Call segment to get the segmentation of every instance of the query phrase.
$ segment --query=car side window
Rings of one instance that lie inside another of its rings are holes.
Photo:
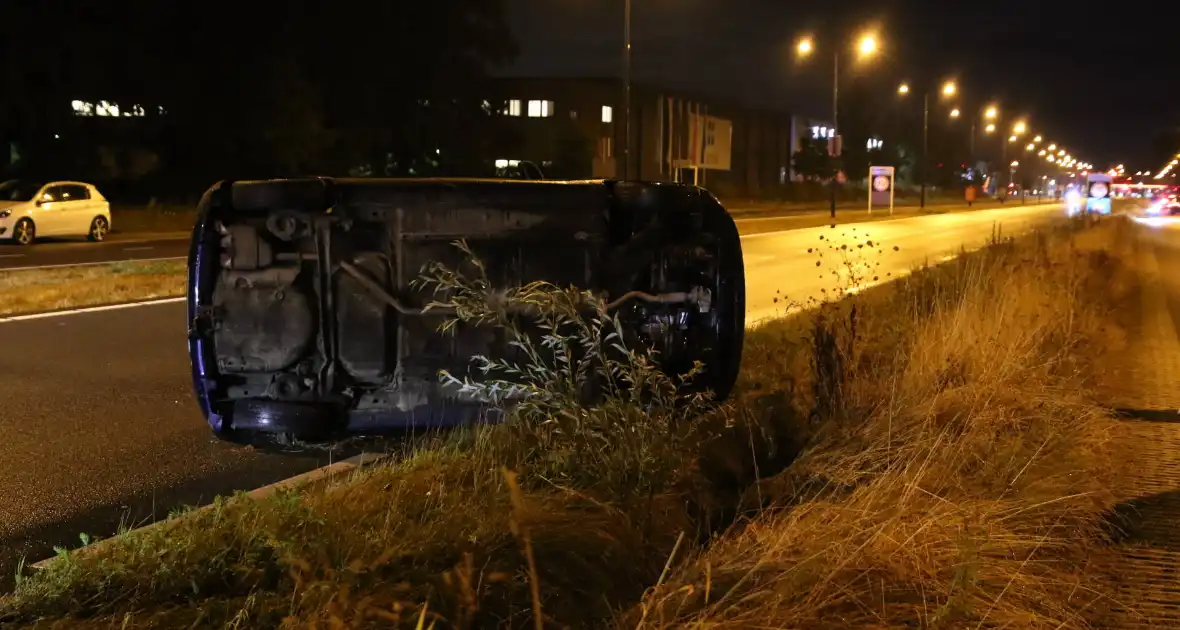
[[[84,186],[72,185],[64,185],[60,187],[60,201],[77,201],[89,199],[89,192]]]
[[[47,203],[52,202],[62,201],[62,186],[52,186],[44,189],[38,199],[43,202]]]

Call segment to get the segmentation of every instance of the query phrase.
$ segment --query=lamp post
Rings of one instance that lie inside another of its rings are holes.
[[[839,88],[840,50],[835,48],[832,55],[833,62],[832,71],[832,119],[833,135],[830,154],[835,154],[841,139],[839,132]],[[871,34],[865,34],[860,37],[857,43],[857,51],[861,58],[869,57],[877,52],[878,46],[875,36]],[[814,43],[811,37],[804,37],[797,42],[796,51],[800,57],[810,56],[814,51]],[[836,213],[837,191],[837,172],[833,172],[831,177],[830,196],[830,216],[835,219]]]
[[[632,54],[631,32],[632,0],[624,0],[623,84],[623,141],[621,166],[620,171],[624,180],[630,179],[629,168],[631,105],[632,77],[631,78]]]
[[[928,170],[929,110],[929,90],[926,90],[923,95],[922,155],[920,186],[920,208],[925,208]],[[946,98],[953,96],[957,93],[957,85],[952,81],[948,81],[941,87],[941,97]],[[910,91],[907,83],[898,88],[898,94],[905,95]],[[951,117],[957,117],[958,108],[952,110]]]

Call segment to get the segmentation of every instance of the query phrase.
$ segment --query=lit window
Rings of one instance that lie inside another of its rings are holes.
[[[82,116],[93,116],[95,112],[95,107],[93,103],[77,100],[73,100],[70,104],[75,115]]]
[[[120,114],[119,105],[105,101],[101,101],[97,103],[96,111],[96,115],[101,116],[105,116],[118,117]]]
[[[601,122],[606,123],[611,123],[613,120],[613,108],[610,106],[602,106]]]
[[[527,114],[530,117],[549,117],[554,115],[553,101],[541,100],[529,100]]]
[[[512,99],[507,102],[507,107],[503,110],[503,114],[509,116],[521,116],[522,112],[521,100],[517,99]]]

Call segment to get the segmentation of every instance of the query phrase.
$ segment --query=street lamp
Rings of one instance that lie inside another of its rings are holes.
[[[1040,135],[1036,135],[1033,141],[1036,143],[1038,143],[1042,142],[1042,136]]]
[[[996,119],[998,115],[998,111],[997,107],[993,106],[989,106],[985,112],[985,118],[992,120]],[[994,130],[994,126],[988,125],[993,127]]]
[[[1026,123],[1022,121],[1015,123],[1013,130],[1016,135],[1021,135],[1025,133],[1027,129]]]
[[[839,122],[838,118],[840,50],[836,48],[833,52],[832,91],[832,126],[834,130],[833,147],[834,152],[836,142],[839,138]],[[873,56],[878,50],[878,43],[874,34],[867,33],[858,38],[856,48],[861,58]],[[801,57],[809,57],[815,50],[815,43],[811,37],[803,37],[796,43],[796,52]],[[831,182],[830,215],[833,219],[836,215],[837,181],[835,173],[833,173]],[[629,6],[631,0],[627,0]]]
[[[985,132],[989,134],[994,133],[996,129],[996,125],[991,123],[989,123],[985,128]]]
[[[871,35],[866,35],[861,38],[858,48],[862,56],[867,56],[876,52],[877,48],[876,38]]]
[[[898,88],[898,94],[903,95],[908,94],[910,89],[907,83],[901,83]]]
[[[920,207],[924,209],[926,198],[926,186],[928,162],[928,140],[929,118],[929,89],[923,94],[923,141]],[[941,88],[941,95],[945,98],[953,96],[957,93],[957,85],[952,81],[946,81]],[[959,117],[959,111],[956,107],[950,114],[952,118]],[[899,93],[903,94],[908,93],[908,86],[904,92],[899,86]]]
[[[632,19],[632,0],[624,0],[624,23],[623,80],[624,86],[622,138],[623,142],[622,153],[622,162],[619,166],[623,179],[627,179],[629,174],[630,129],[632,80],[631,75],[632,59],[631,23]]]
[[[1036,147],[1035,143],[1030,143],[1026,145],[1026,151],[1031,151]]]

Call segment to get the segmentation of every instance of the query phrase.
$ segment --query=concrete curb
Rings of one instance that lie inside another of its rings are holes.
[[[309,484],[341,476],[386,460],[390,457],[382,454],[362,453],[356,456],[285,479],[278,482],[249,491],[245,496],[254,500],[260,500],[277,492],[297,488]],[[116,535],[70,551],[72,557],[99,552],[112,542],[128,535],[169,526],[193,516],[207,512],[214,508],[213,504],[208,504],[187,511],[173,518],[166,518]],[[61,557],[53,556],[29,565],[33,570],[45,570]]]

